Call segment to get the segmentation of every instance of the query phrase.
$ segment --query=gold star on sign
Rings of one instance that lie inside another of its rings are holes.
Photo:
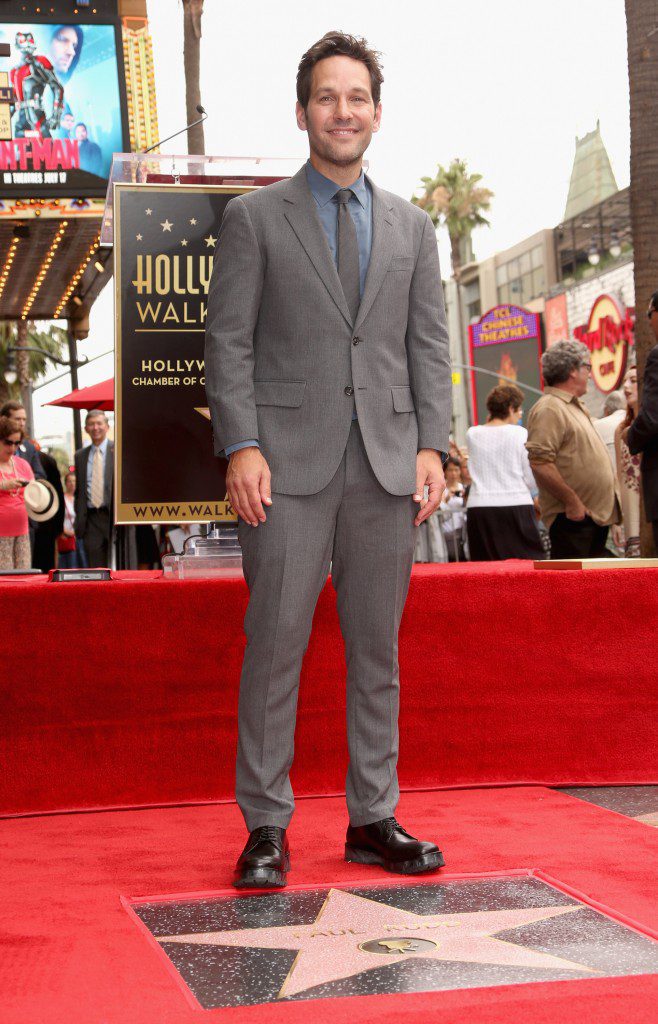
[[[163,230],[163,231],[167,231],[171,232],[171,229],[173,225],[173,222],[169,222],[166,218],[165,222],[161,222],[161,226]]]
[[[197,222],[196,218],[191,218],[190,220],[190,224],[192,225],[196,225],[197,223]]]
[[[136,236],[136,240],[139,241],[141,241],[143,236],[141,235],[143,234],[137,234]]]
[[[186,239],[182,239],[181,244],[184,248],[185,247],[188,245],[188,241]]]
[[[149,216],[152,214],[152,210],[153,209],[149,208],[145,210],[146,215]]]
[[[207,247],[214,247],[216,243],[217,239],[210,234],[204,239]]]

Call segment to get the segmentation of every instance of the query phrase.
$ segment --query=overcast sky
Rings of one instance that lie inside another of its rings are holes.
[[[205,125],[207,154],[307,157],[306,137],[296,127],[294,115],[296,66],[303,51],[330,28],[365,36],[384,55],[383,124],[367,154],[373,181],[408,198],[423,176],[435,173],[436,165],[460,156],[495,194],[490,215],[491,227],[477,230],[472,241],[479,260],[510,246],[542,228],[555,226],[563,216],[577,137],[593,129],[598,118],[619,187],[629,184],[629,132],[626,36],[623,0],[440,0],[408,8],[398,0],[333,0],[331,18],[304,0],[252,0],[239,16],[236,5],[222,0],[204,0],[201,98],[210,115]],[[154,48],[159,127],[162,138],[185,124],[181,0],[147,0]],[[90,338],[79,349],[90,356],[112,348],[112,286],[106,288],[92,310]],[[39,409],[40,404],[65,392],[67,383],[64,378],[35,392],[36,436],[71,429],[69,412]],[[80,372],[81,386],[105,379],[114,373],[109,355]],[[448,240],[439,238],[444,277],[449,275]],[[184,152],[185,136],[165,146],[167,152]]]

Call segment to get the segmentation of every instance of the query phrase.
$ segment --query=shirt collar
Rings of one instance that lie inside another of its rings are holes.
[[[106,436],[102,443],[98,446],[104,458],[106,452],[109,438]],[[92,453],[95,447],[92,441],[90,445],[90,450]]]
[[[306,174],[309,187],[318,205],[322,207],[332,200],[336,194],[342,187],[316,170],[309,160],[306,164]],[[367,199],[367,189],[365,175],[363,171],[354,183],[349,186],[363,208],[366,209]]]
[[[545,394],[549,394],[560,399],[566,403],[570,403],[574,401],[578,404],[581,404],[577,396],[573,395],[565,390],[557,387],[547,386],[545,389]]]

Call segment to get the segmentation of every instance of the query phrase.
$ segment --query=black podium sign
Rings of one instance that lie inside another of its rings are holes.
[[[125,523],[232,521],[236,517],[225,498],[225,461],[214,456],[205,389],[204,338],[208,290],[221,217],[229,199],[251,188],[226,186],[116,184],[114,196],[115,234],[115,290],[116,370],[115,378],[116,522]]]

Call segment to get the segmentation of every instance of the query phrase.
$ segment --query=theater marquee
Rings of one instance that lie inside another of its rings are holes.
[[[234,196],[252,190],[244,187],[222,186],[116,184],[114,194],[115,242],[116,374],[116,522],[125,523],[232,521],[236,517],[225,498],[225,461],[215,457],[205,391],[204,344],[207,298],[219,228],[226,203]]]

